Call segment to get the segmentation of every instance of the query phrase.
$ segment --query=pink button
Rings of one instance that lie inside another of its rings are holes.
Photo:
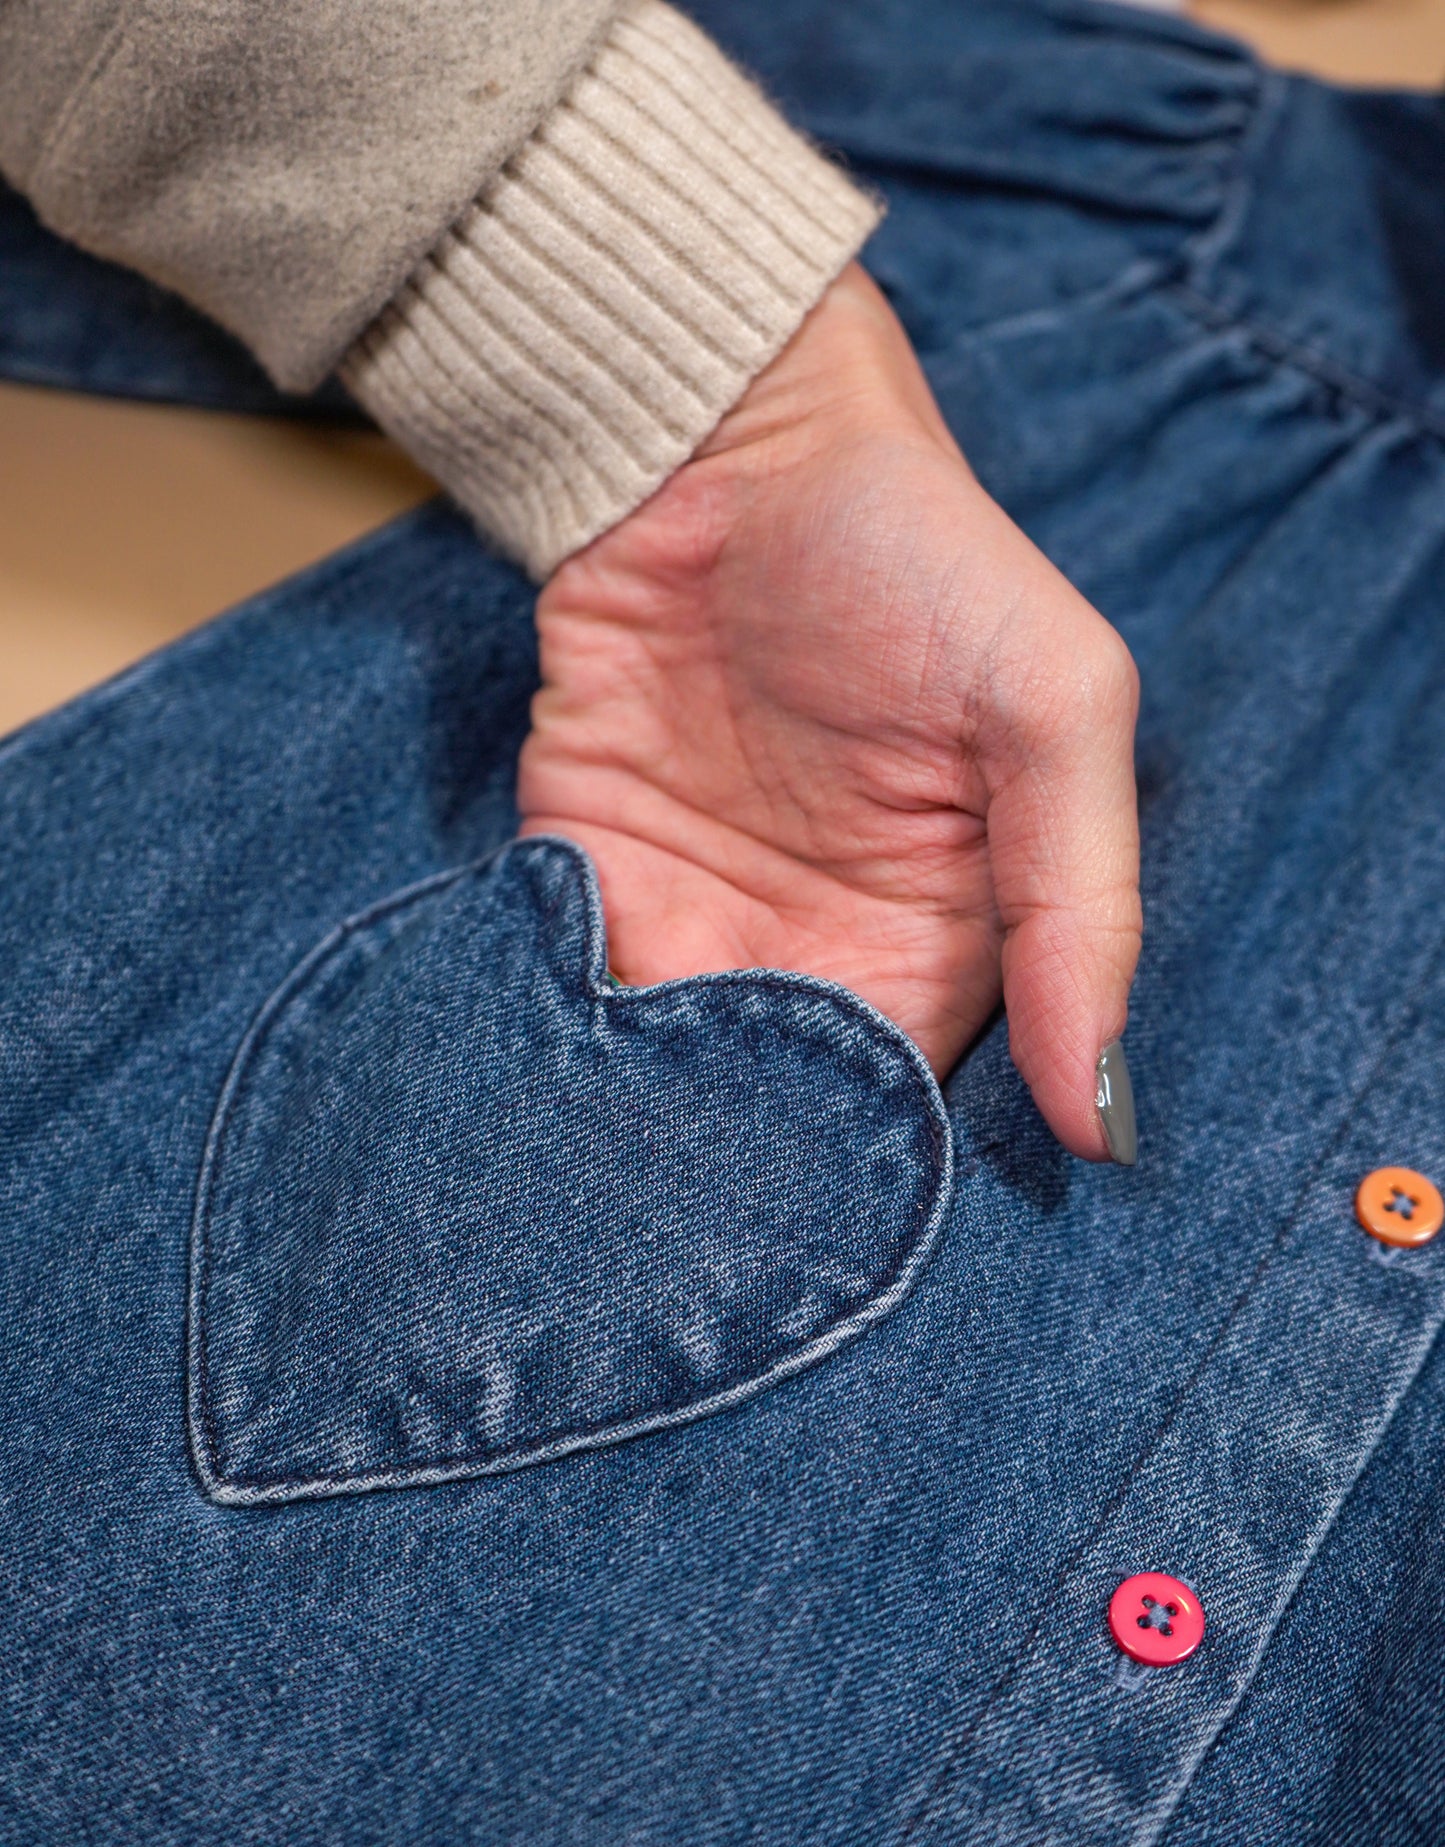
[[[1204,1634],[1204,1613],[1194,1592],[1176,1578],[1153,1571],[1130,1576],[1118,1586],[1110,1602],[1108,1614],[1110,1630],[1119,1648],[1133,1660],[1153,1667],[1183,1662],[1198,1646]]]

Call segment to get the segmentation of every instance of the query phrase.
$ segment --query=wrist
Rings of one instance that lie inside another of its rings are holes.
[[[887,434],[939,448],[956,462],[963,459],[940,413],[906,335],[885,296],[857,260],[849,262],[822,295],[776,358],[761,371],[696,451],[699,460],[767,445],[785,455],[801,455],[847,443],[853,433],[870,443]]]
[[[540,577],[640,504],[695,451],[779,350],[874,226],[878,208],[786,125],[704,35],[660,0],[632,0],[589,69],[346,358],[342,376],[367,408],[449,488],[495,542]]]

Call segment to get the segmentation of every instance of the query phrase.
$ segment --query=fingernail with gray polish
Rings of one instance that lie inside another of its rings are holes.
[[[1137,1158],[1137,1135],[1132,1083],[1122,1040],[1116,1038],[1103,1048],[1096,1065],[1096,1105],[1112,1159],[1119,1165],[1133,1166]]]

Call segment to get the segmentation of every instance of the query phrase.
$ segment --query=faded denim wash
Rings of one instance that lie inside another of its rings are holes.
[[[436,1843],[1332,1847],[1445,1839],[1445,1242],[1390,1256],[1353,1221],[1358,1177],[1385,1163],[1445,1175],[1445,107],[1438,98],[1350,94],[1264,71],[1237,46],[1171,20],[1078,0],[704,0],[697,15],[891,202],[867,257],[916,339],[944,410],[985,483],[1121,629],[1139,660],[1146,939],[1128,1037],[1142,1132],[1136,1169],[1086,1167],[1052,1143],[993,1025],[939,1093],[896,1030],[828,983],[757,973],[613,993],[589,867],[564,844],[514,845],[513,768],[536,675],[528,588],[441,506],[424,510],[158,655],[0,747],[0,1494],[0,1838],[18,1843]],[[127,292],[8,212],[33,294],[0,291],[5,364],[120,389],[133,333],[138,391],[255,392],[221,347],[140,326]],[[1180,1667],[1121,1676],[1104,1611],[1122,1577],[1151,1568],[1193,1584],[1208,1616],[1200,1650]]]

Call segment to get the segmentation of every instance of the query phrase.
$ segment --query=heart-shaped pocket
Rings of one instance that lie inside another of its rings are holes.
[[[756,970],[618,990],[607,981],[601,906],[589,861],[567,841],[535,837],[389,898],[336,929],[266,1003],[239,1049],[216,1112],[200,1177],[193,1231],[189,1317],[189,1434],[201,1482],[219,1502],[253,1504],[490,1474],[684,1422],[733,1404],[821,1358],[889,1312],[911,1287],[937,1235],[951,1180],[951,1140],[940,1094],[920,1053],[895,1026],[843,989],[805,977]]]

